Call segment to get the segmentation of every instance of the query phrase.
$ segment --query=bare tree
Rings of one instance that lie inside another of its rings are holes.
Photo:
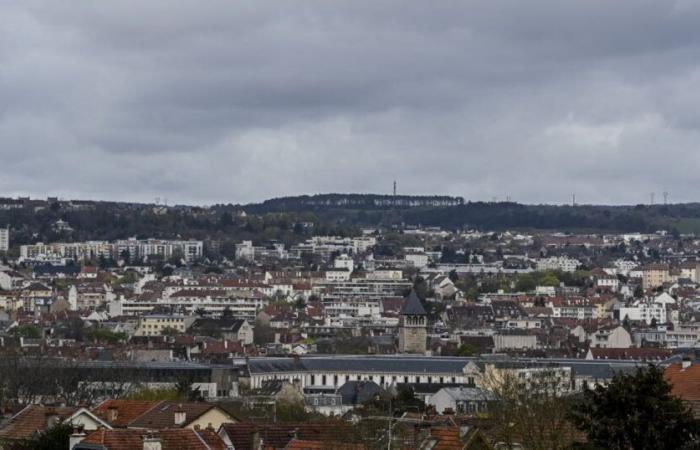
[[[571,448],[573,441],[573,427],[568,418],[571,402],[567,390],[561,388],[567,381],[561,379],[561,372],[544,368],[539,368],[531,371],[523,370],[499,369],[486,374],[482,384],[495,395],[495,401],[491,404],[490,413],[494,426],[492,433],[496,442],[496,448],[511,449],[527,448],[533,450],[561,450]]]

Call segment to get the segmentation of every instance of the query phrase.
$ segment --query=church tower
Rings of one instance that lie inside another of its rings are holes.
[[[400,312],[399,327],[399,353],[405,353],[426,354],[427,332],[427,314],[414,290],[412,290],[408,296]]]

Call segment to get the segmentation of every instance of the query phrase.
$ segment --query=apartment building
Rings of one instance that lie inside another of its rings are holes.
[[[7,252],[9,249],[10,245],[9,232],[9,228],[0,228],[0,252]]]
[[[145,316],[140,316],[135,334],[135,336],[161,336],[165,330],[172,330],[184,333],[194,322],[196,318],[194,316],[174,315],[143,315]]]

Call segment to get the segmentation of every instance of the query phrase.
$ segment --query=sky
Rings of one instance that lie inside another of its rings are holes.
[[[229,1],[136,0],[67,2],[12,0],[3,3],[0,19],[0,195],[153,202],[157,198],[183,204],[246,203],[279,196],[334,192],[390,193],[395,179],[400,194],[450,194],[474,201],[509,198],[522,203],[567,203],[575,193],[577,203],[648,204],[652,191],[658,203],[666,191],[670,202],[699,201],[700,144],[700,2],[644,0],[519,1],[331,0]]]

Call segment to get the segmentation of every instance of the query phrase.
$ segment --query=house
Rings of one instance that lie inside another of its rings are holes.
[[[16,271],[10,270],[5,271],[0,271],[0,289],[7,290],[7,291],[19,288],[24,280],[25,278],[23,275]]]
[[[295,404],[304,402],[304,396],[299,383],[292,383],[282,380],[271,380],[263,382],[262,386],[256,391],[256,395],[268,397],[276,402],[288,403]]]
[[[421,442],[418,448],[421,450],[489,450],[493,449],[489,441],[478,428],[466,426],[432,426],[429,435]]]
[[[336,392],[341,397],[343,405],[360,405],[373,400],[380,394],[381,390],[380,386],[376,383],[372,381],[348,381],[341,386]]]
[[[628,348],[632,346],[632,339],[630,334],[623,326],[607,326],[598,329],[589,336],[590,342],[590,347],[597,348]]]
[[[338,450],[364,450],[368,448],[366,445],[358,443],[338,442],[332,442],[321,440],[308,440],[293,438],[284,448],[284,450],[325,450],[330,448]]]
[[[681,399],[688,404],[691,408],[695,417],[700,419],[700,365],[691,363],[693,362],[685,359],[680,363],[669,364],[664,371],[664,377],[668,383],[672,386],[671,394]]]
[[[314,393],[304,395],[305,410],[311,411],[328,416],[341,416],[351,410],[353,408],[352,404],[347,406],[342,404],[342,398],[340,395],[333,393]]]
[[[79,409],[76,407],[52,407],[37,405],[29,405],[10,418],[6,425],[0,431],[0,441],[21,441],[33,438],[36,433],[40,433],[62,422],[75,413]]]
[[[663,361],[672,356],[673,352],[669,349],[657,348],[589,348],[585,359],[590,360],[610,359],[613,360],[629,360],[649,362],[658,362]]]
[[[166,315],[153,314],[140,316],[135,336],[162,336],[164,331],[166,332],[170,331],[183,333],[189,329],[196,319],[194,316],[176,315]]]
[[[227,446],[217,434],[210,429],[170,429],[147,432],[143,430],[124,429],[112,430],[101,429],[91,433],[84,437],[72,436],[73,441],[78,441],[71,450],[179,450],[183,449],[202,450],[226,450]]]
[[[436,411],[441,414],[448,413],[458,413],[469,414],[486,413],[488,410],[488,404],[495,400],[495,396],[489,391],[480,388],[472,387],[447,387],[441,389],[427,400],[426,404],[435,407]]]
[[[461,291],[457,288],[454,284],[452,280],[446,275],[434,275],[436,276],[429,277],[428,281],[431,289],[435,292],[436,299],[447,299],[454,298],[457,293]]]
[[[244,319],[238,319],[222,317],[218,319],[206,318],[197,318],[192,325],[191,330],[192,334],[219,335],[224,339],[235,341],[239,341],[244,345],[252,345],[254,336],[253,327]]]
[[[644,290],[656,288],[671,280],[670,271],[668,264],[650,264],[642,267],[642,285]]]
[[[320,441],[326,444],[323,448],[337,448],[329,443],[335,443],[345,435],[350,433],[349,425],[340,421],[335,423],[315,423],[309,422],[297,423],[293,422],[287,423],[226,423],[221,426],[217,433],[229,449],[244,449],[248,450],[259,449],[284,449],[294,440],[312,441],[316,442]]]
[[[115,428],[134,428],[149,429],[186,428],[190,429],[212,427],[218,428],[222,423],[238,421],[232,416],[214,404],[199,402],[141,401],[110,399],[97,406],[92,412],[101,419],[105,421]]]

